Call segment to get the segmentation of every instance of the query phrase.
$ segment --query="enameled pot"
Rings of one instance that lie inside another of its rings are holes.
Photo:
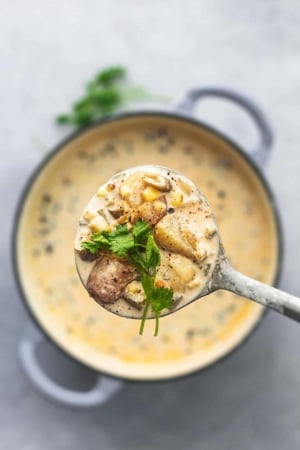
[[[100,121],[81,131],[74,133],[51,152],[35,171],[28,183],[18,205],[13,233],[13,257],[16,280],[24,303],[27,307],[32,319],[32,325],[20,343],[20,358],[25,371],[35,386],[43,393],[49,397],[65,405],[84,408],[101,405],[113,396],[123,385],[125,376],[116,376],[116,372],[111,374],[109,368],[99,372],[99,377],[95,386],[88,392],[77,392],[58,385],[50,379],[40,366],[36,354],[37,345],[46,337],[50,338],[60,349],[61,347],[47,332],[30,306],[28,296],[20,273],[18,249],[16,244],[18,237],[24,204],[29,197],[36,181],[43,168],[50,162],[52,158],[60,152],[70,143],[94,127],[105,127],[109,124],[132,117],[158,117],[175,119],[180,123],[190,123],[217,137],[228,145],[243,158],[245,162],[256,175],[260,182],[268,199],[274,218],[277,237],[277,257],[276,268],[272,282],[277,285],[282,257],[282,235],[279,217],[272,193],[262,171],[270,151],[272,143],[272,134],[269,124],[261,110],[248,98],[231,90],[218,88],[199,88],[190,91],[174,112],[165,112],[159,111],[126,113]],[[195,103],[206,97],[219,97],[230,101],[244,108],[253,120],[259,131],[260,139],[258,146],[252,153],[248,154],[236,144],[216,130],[191,117]],[[195,371],[196,367],[178,375],[182,376]],[[161,379],[169,379],[175,377],[163,375]],[[219,356],[214,362],[219,361],[225,354]],[[254,330],[253,325],[247,334],[248,335]],[[246,337],[246,336],[234,347],[235,349]],[[263,315],[260,316],[255,325],[260,321]],[[140,381],[137,376],[135,381]],[[211,366],[212,362],[206,365]]]

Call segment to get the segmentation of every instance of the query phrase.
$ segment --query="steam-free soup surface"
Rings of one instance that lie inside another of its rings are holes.
[[[229,145],[205,130],[173,119],[147,117],[124,119],[114,123],[92,129],[70,143],[45,166],[33,186],[22,213],[18,243],[18,256],[21,279],[32,310],[39,321],[57,343],[81,361],[98,369],[130,378],[153,379],[179,375],[207,365],[232,349],[249,333],[262,313],[260,306],[226,291],[219,291],[170,316],[161,319],[161,331],[158,337],[154,337],[152,327],[147,327],[143,336],[138,335],[139,321],[120,318],[106,311],[89,298],[77,275],[74,262],[73,243],[78,219],[85,205],[96,189],[115,173],[128,167],[146,164],[156,164],[169,167],[184,174],[199,186],[214,210],[226,251],[234,267],[250,276],[270,284],[276,271],[277,251],[276,228],[272,211],[260,182],[246,163]]]
[[[142,272],[153,287],[158,289],[163,288],[170,296],[169,307],[161,307],[160,315],[165,315],[189,303],[203,292],[212,276],[219,256],[219,238],[213,213],[206,199],[198,188],[188,179],[181,174],[164,167],[147,165],[130,168],[116,174],[100,187],[87,204],[79,220],[74,244],[76,265],[81,281],[91,296],[102,306],[108,310],[124,317],[141,318],[147,313],[148,318],[155,317],[150,300],[150,308],[146,306],[147,299],[141,278]],[[142,267],[132,260],[132,248],[116,257],[114,253],[94,243],[90,251],[91,240],[100,233],[114,233],[122,228],[122,232],[127,235],[141,226],[146,226],[146,234],[134,249],[135,255],[140,265],[140,258],[143,262],[147,252],[148,241],[151,249],[158,252],[159,261],[152,263],[151,269]]]

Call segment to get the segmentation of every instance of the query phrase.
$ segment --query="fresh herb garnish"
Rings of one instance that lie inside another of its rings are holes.
[[[137,221],[130,230],[125,224],[119,225],[111,232],[105,231],[93,233],[90,241],[82,242],[82,247],[95,254],[98,250],[104,250],[109,251],[118,256],[125,259],[135,265],[141,278],[141,282],[145,293],[146,302],[142,317],[140,328],[140,335],[143,331],[149,307],[150,305],[154,313],[156,322],[154,335],[157,336],[159,327],[159,317],[162,310],[166,308],[168,309],[172,306],[173,300],[173,290],[163,287],[159,287],[155,286],[155,281],[157,269],[160,263],[160,254],[159,249],[154,239],[152,230],[149,224],[144,221]]]
[[[87,84],[86,88],[85,95],[74,103],[71,112],[67,114],[61,114],[56,117],[56,122],[63,125],[67,124],[79,127],[85,126],[93,120],[108,115],[117,111],[132,101],[144,99],[151,100],[167,101],[165,97],[151,95],[144,90],[141,86],[134,86],[129,83],[127,77],[127,72],[125,68],[121,66],[111,66],[101,71]]]

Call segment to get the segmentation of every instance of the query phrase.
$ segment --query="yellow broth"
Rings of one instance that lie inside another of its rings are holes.
[[[251,167],[230,145],[208,130],[177,119],[155,116],[122,119],[88,130],[70,142],[47,163],[36,178],[25,201],[20,220],[17,242],[18,266],[22,285],[31,310],[39,322],[55,342],[78,360],[98,370],[133,379],[157,379],[178,376],[209,365],[237,346],[256,324],[264,310],[259,305],[225,291],[219,291],[194,303],[174,314],[161,319],[159,337],[153,337],[153,324],[147,321],[143,337],[138,335],[139,321],[121,318],[102,309],[90,298],[81,284],[75,269],[73,245],[78,219],[85,205],[99,186],[116,172],[135,165],[152,164],[167,166],[184,174],[199,186],[214,210],[226,251],[234,267],[250,276],[267,283],[272,283],[277,269],[278,249],[276,224],[269,200],[261,182]]]

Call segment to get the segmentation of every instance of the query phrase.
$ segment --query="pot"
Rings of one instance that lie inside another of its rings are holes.
[[[95,308],[84,324],[77,308],[78,297],[73,299],[71,284],[77,285],[78,281],[72,267],[59,266],[73,249],[62,236],[52,240],[58,223],[68,223],[67,232],[73,236],[78,216],[78,197],[75,192],[86,187],[90,178],[97,177],[97,185],[91,184],[91,191],[87,193],[83,204],[94,192],[102,177],[109,178],[112,170],[124,168],[116,166],[120,163],[119,148],[126,155],[125,166],[137,165],[144,161],[154,163],[151,151],[156,151],[157,164],[168,160],[173,166],[180,163],[182,170],[194,170],[193,165],[202,172],[200,181],[207,185],[207,189],[216,189],[217,220],[225,223],[230,237],[238,234],[238,227],[250,226],[252,220],[238,223],[232,229],[230,214],[235,217],[235,209],[224,208],[225,189],[213,187],[222,180],[237,200],[245,210],[244,214],[249,216],[257,209],[258,229],[249,228],[249,234],[255,240],[263,228],[268,240],[267,247],[261,250],[261,244],[255,244],[264,255],[258,258],[250,245],[248,251],[255,263],[262,265],[261,274],[253,272],[249,274],[275,285],[278,281],[282,251],[282,236],[278,212],[269,186],[262,172],[272,146],[272,134],[269,124],[261,110],[247,97],[227,89],[213,88],[192,89],[173,112],[152,111],[125,113],[96,122],[83,130],[75,133],[56,147],[35,170],[27,185],[18,205],[13,233],[13,255],[15,275],[21,296],[33,320],[31,328],[20,342],[19,353],[24,370],[35,386],[49,397],[65,405],[84,408],[103,404],[120,390],[126,379],[137,381],[169,380],[206,368],[228,355],[247,338],[264,316],[260,306],[244,300],[228,300],[221,298],[207,301],[204,305],[227,305],[227,310],[216,309],[210,320],[218,321],[216,328],[206,326],[184,329],[187,341],[184,353],[176,352],[167,341],[174,338],[172,328],[177,313],[160,325],[172,334],[162,335],[161,341],[148,340],[143,342],[137,334],[130,337],[129,351],[125,349],[122,357],[114,356],[113,341],[102,329],[107,321],[115,332],[121,325],[112,318],[101,317],[97,323],[93,322],[100,308],[85,296],[84,314],[88,308]],[[208,96],[226,99],[244,108],[253,120],[260,133],[260,141],[257,148],[250,154],[215,129],[191,117],[195,103]],[[37,346],[46,337],[77,361],[100,373],[95,386],[89,392],[77,392],[58,385],[42,369],[37,358]],[[134,132],[148,151],[136,151],[130,139],[131,127],[136,127]],[[144,345],[143,359],[135,362],[133,349]],[[78,177],[83,166],[87,169],[88,177],[72,184],[72,177]],[[248,183],[247,188],[255,201],[250,201],[242,191],[242,183]],[[63,315],[72,317],[73,323],[62,328]],[[215,180],[205,179],[212,167],[218,174]],[[55,202],[45,186],[60,193]],[[244,244],[236,239],[235,244],[240,255]],[[203,316],[191,313],[192,320],[200,322]],[[172,132],[179,133],[180,148]],[[202,346],[200,360],[196,345]],[[150,363],[153,353],[158,362]],[[54,253],[63,249],[60,258]],[[213,159],[202,161],[203,155]],[[183,325],[188,316],[181,316]],[[55,272],[63,277],[55,279]],[[103,140],[106,144],[97,148]],[[63,170],[67,174],[59,178]],[[214,344],[218,335],[218,347]],[[64,211],[60,208],[64,201]]]

